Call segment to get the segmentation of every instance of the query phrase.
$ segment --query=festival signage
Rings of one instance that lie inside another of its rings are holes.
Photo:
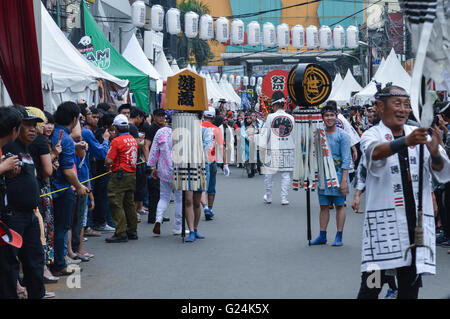
[[[316,106],[326,101],[331,92],[331,85],[332,81],[330,76],[326,70],[315,64],[299,64],[291,70],[288,77],[288,81],[287,85],[290,98],[296,105],[303,106]]]
[[[271,98],[274,92],[281,91],[287,98],[288,94],[288,86],[287,84],[289,72],[282,70],[275,70],[270,72],[264,77],[262,85],[262,91],[267,97]]]
[[[167,78],[166,91],[163,107],[165,109],[188,111],[200,111],[207,110],[208,106],[208,103],[206,87],[206,79],[203,77],[187,69]]]

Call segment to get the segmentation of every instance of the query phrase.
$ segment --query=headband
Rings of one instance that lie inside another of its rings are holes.
[[[382,89],[381,88],[382,84],[376,81],[375,80],[377,91],[378,92],[374,95],[375,99],[387,98],[392,97],[403,97],[410,98],[410,95],[405,93],[382,93]],[[386,88],[392,86],[392,82],[388,82],[385,87]]]
[[[275,101],[274,101],[270,104],[273,105],[279,103],[283,103],[286,101],[284,100],[286,99],[282,98],[280,99],[279,99]]]

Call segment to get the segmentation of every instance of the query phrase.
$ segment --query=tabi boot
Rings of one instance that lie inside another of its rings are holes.
[[[327,241],[326,236],[327,231],[320,231],[320,233],[318,237],[309,244],[313,245],[325,245]]]
[[[338,231],[336,235],[335,240],[332,244],[332,246],[343,246],[342,237],[343,232],[342,231]]]

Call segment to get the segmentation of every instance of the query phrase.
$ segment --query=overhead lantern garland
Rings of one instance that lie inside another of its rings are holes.
[[[199,15],[192,11],[190,11],[185,14],[185,34],[187,38],[195,38],[198,34],[198,29]]]
[[[337,49],[343,49],[345,46],[345,32],[344,28],[340,25],[337,25],[333,30],[333,40],[334,48]]]
[[[176,8],[172,8],[167,11],[166,16],[166,28],[170,35],[176,35],[180,33],[181,31],[180,10]]]
[[[289,46],[290,42],[290,33],[289,26],[285,23],[284,23],[277,26],[277,39],[279,48],[286,48]]]
[[[162,6],[160,5],[153,5],[151,8],[151,27],[153,31],[155,31],[159,32],[163,30],[164,24],[164,10]]]
[[[132,9],[132,22],[135,27],[140,28],[144,27],[146,23],[146,9],[145,2],[140,0],[133,2],[131,9]]]
[[[327,26],[321,26],[321,27],[319,31],[319,40],[320,48],[323,49],[330,49],[332,46],[332,34],[331,29]]]
[[[231,24],[231,41],[233,45],[239,45],[243,44],[245,39],[244,34],[244,25],[243,21],[239,19],[235,19]]]
[[[263,45],[269,48],[274,47],[276,43],[276,34],[275,27],[272,23],[268,22],[265,22],[263,26]]]
[[[307,27],[306,32],[306,44],[308,49],[316,49],[319,45],[318,34],[318,30],[316,26],[311,25]]]
[[[212,17],[208,14],[203,14],[200,19],[200,23],[199,38],[206,41],[207,40],[212,40],[214,37],[214,22]]]
[[[259,45],[260,43],[260,41],[261,31],[259,22],[253,21],[248,24],[247,30],[248,44],[254,47]]]
[[[253,75],[250,79],[250,86],[255,86],[256,82],[256,79]]]
[[[351,49],[354,49],[358,47],[359,45],[359,32],[357,27],[352,25],[348,27],[346,32],[347,42],[347,47]]]
[[[229,40],[229,20],[224,17],[220,17],[216,22],[216,39],[218,42],[225,43]]]
[[[244,76],[243,79],[243,84],[244,86],[248,86],[249,82],[249,80],[248,76]]]
[[[295,25],[291,30],[291,32],[292,46],[297,49],[301,49],[304,48],[305,44],[305,31],[303,26],[301,25]]]

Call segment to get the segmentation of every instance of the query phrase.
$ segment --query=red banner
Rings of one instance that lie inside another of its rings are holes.
[[[43,101],[40,66],[33,7],[33,0],[22,0],[18,1],[4,0],[0,0],[0,75],[4,83],[13,102],[27,106],[34,106],[43,109]]]
[[[285,97],[289,97],[288,92],[287,84],[289,72],[282,70],[274,70],[266,74],[263,80],[262,86],[262,90],[263,94],[270,98],[271,98],[274,92],[278,91],[282,91]]]

